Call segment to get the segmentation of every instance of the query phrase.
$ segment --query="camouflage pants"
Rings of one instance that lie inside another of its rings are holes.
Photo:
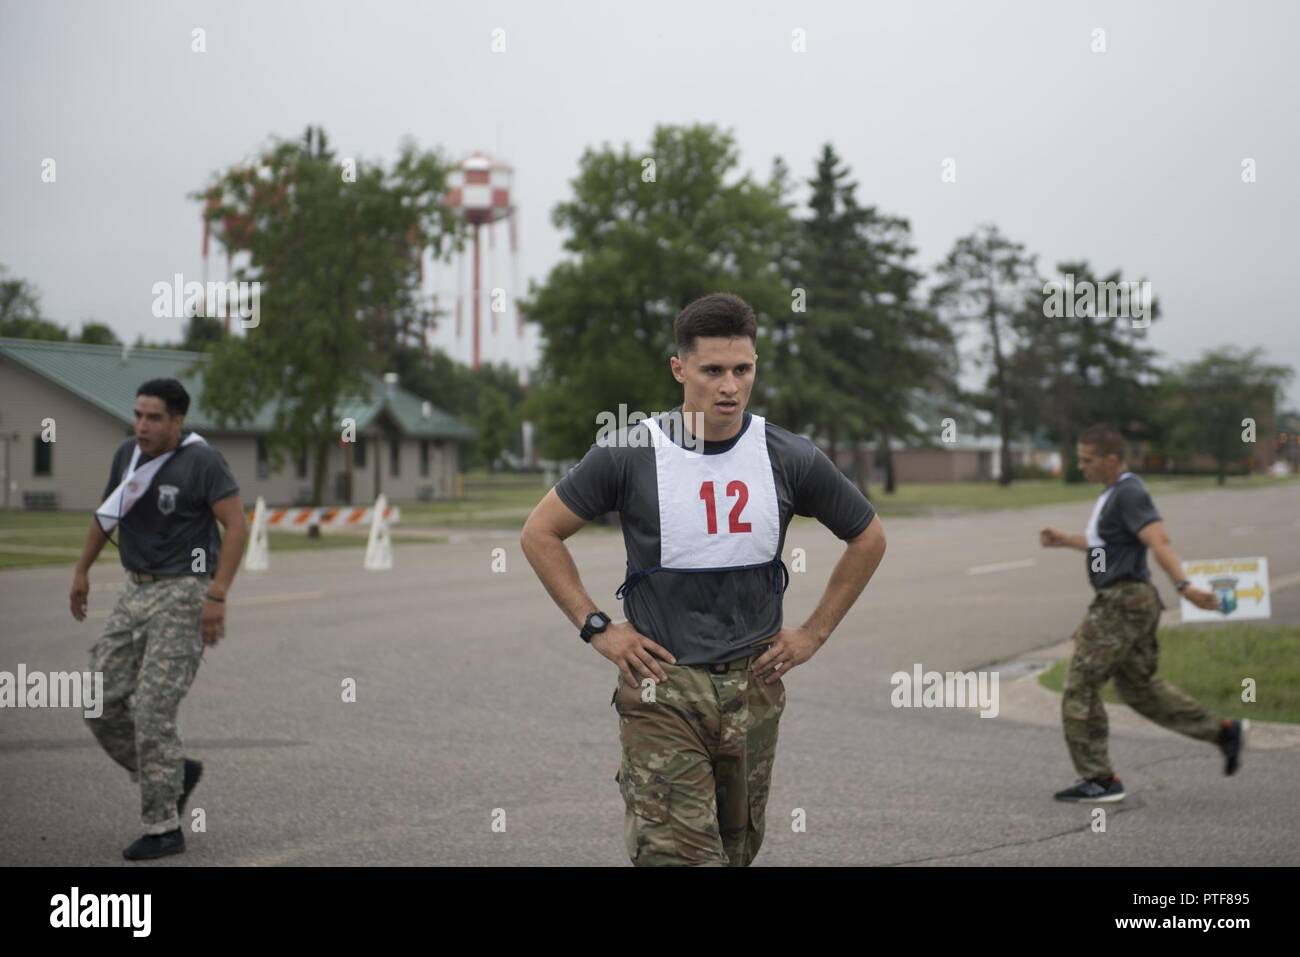
[[[103,634],[91,650],[91,670],[104,674],[104,705],[101,717],[85,720],[104,750],[140,784],[145,834],[164,833],[180,826],[177,805],[182,790],[184,749],[177,725],[177,711],[197,672],[203,652],[200,624],[203,597],[210,583],[206,577],[187,576],[144,583],[127,582],[119,592]]]
[[[748,866],[757,854],[764,835],[765,813],[777,741],[778,723],[785,704],[785,689],[780,679],[768,686],[747,669],[752,657],[724,666],[678,666],[660,662],[668,682],[632,689],[620,679],[612,701],[619,715],[622,758],[617,777],[625,803],[625,838],[628,855],[635,866],[691,865]]]
[[[1098,591],[1073,639],[1075,646],[1064,687],[1062,710],[1065,738],[1076,770],[1084,778],[1106,778],[1114,774],[1108,755],[1108,721],[1100,696],[1105,682],[1113,676],[1117,693],[1132,709],[1165,728],[1209,743],[1217,740],[1221,720],[1176,687],[1155,676],[1158,654],[1156,634],[1162,606],[1156,588],[1148,582],[1124,581]]]

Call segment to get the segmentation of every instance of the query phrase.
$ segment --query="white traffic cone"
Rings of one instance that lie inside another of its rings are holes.
[[[269,567],[269,545],[266,502],[260,495],[256,501],[250,536],[243,560],[243,571],[266,571]]]
[[[392,570],[393,564],[391,537],[386,514],[388,507],[385,494],[380,494],[374,506],[364,565],[365,571]]]

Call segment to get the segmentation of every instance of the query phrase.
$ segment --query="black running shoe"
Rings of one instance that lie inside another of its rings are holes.
[[[1245,749],[1249,724],[1249,720],[1233,719],[1225,725],[1218,746],[1225,756],[1224,775],[1231,775],[1236,772],[1240,764],[1241,752]]]
[[[178,816],[184,817],[185,809],[190,795],[202,776],[203,766],[201,762],[187,758],[184,762],[184,772],[182,793],[178,801]]]
[[[123,851],[123,857],[128,860],[150,860],[181,853],[185,850],[185,842],[182,830],[178,828],[162,834],[142,836]]]
[[[1118,802],[1126,796],[1121,780],[1116,776],[1106,779],[1081,779],[1072,787],[1054,794],[1057,800],[1073,802],[1104,803]]]

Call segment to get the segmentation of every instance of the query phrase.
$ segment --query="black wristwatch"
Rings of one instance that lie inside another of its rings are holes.
[[[579,634],[585,642],[590,643],[593,636],[604,632],[610,623],[610,617],[599,610],[588,615],[584,625]]]
[[[1178,592],[1182,592],[1192,584],[1188,579],[1183,579],[1176,582],[1174,586]]]

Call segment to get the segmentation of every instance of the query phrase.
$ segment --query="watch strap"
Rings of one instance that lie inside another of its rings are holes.
[[[585,642],[590,643],[592,637],[596,634],[603,633],[607,628],[611,620],[608,615],[599,610],[588,615],[580,632],[579,635]],[[605,621],[600,627],[593,627],[592,619],[598,615]]]

